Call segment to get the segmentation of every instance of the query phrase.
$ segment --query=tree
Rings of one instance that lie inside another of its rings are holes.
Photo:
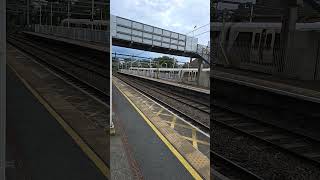
[[[159,68],[164,67],[165,67],[165,62],[167,65],[166,65],[168,68],[172,68],[175,61],[175,59],[167,56],[163,56],[161,57],[156,58],[155,57],[154,62],[158,62],[159,64]],[[177,67],[177,64],[175,64],[175,67]]]

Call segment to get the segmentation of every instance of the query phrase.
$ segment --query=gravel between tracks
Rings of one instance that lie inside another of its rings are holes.
[[[211,148],[215,150],[218,153],[233,161],[237,162],[241,166],[266,179],[297,180],[306,179],[315,180],[320,179],[320,168],[310,164],[290,155],[284,153],[264,144],[253,139],[249,137],[239,135],[239,134],[216,125],[214,125],[211,130]]]

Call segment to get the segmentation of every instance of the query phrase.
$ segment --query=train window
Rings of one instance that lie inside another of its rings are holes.
[[[272,34],[268,33],[270,34],[267,34],[266,42],[266,46],[265,46],[267,50],[270,50],[271,48],[272,38]]]
[[[266,31],[265,28],[262,32],[260,39],[260,48],[264,48],[266,44],[265,45],[266,41]]]
[[[258,49],[260,41],[260,33],[256,33],[255,35],[254,44],[254,49]]]
[[[280,46],[280,33],[276,33],[275,35],[275,39],[274,44],[275,48],[279,48]]]
[[[239,32],[238,36],[237,37],[235,42],[238,44],[250,44],[252,40],[252,37],[253,33],[251,32]]]
[[[226,41],[230,40],[229,39],[231,28],[232,27],[229,27],[226,34]]]

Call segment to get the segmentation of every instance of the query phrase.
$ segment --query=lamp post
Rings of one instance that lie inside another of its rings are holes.
[[[252,22],[253,12],[253,3],[251,3],[250,17],[250,22]]]
[[[68,19],[68,29],[70,26],[70,0],[68,0],[68,15],[67,13]]]
[[[52,21],[53,15],[52,2],[50,4],[50,19],[51,29],[53,24]]]
[[[92,23],[91,27],[93,31],[93,27],[94,15],[94,0],[92,0],[91,14],[91,19]]]
[[[29,13],[30,9],[29,8],[30,4],[30,0],[27,0],[27,25],[29,28],[30,22],[30,11]]]
[[[40,10],[39,21],[40,27],[42,23],[41,24],[42,18],[42,6],[40,2],[39,6],[40,4]]]

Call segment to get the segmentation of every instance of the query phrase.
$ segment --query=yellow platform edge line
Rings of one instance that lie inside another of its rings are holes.
[[[27,88],[36,98],[57,121],[72,138],[78,145],[81,149],[91,160],[101,172],[104,176],[110,179],[110,171],[107,165],[100,159],[96,153],[91,150],[91,149],[77,133],[66,123],[63,119],[44,99],[36,90],[32,88],[28,82],[9,64],[7,64],[14,72],[17,76]]]
[[[123,95],[134,108],[147,123],[158,136],[163,142],[177,158],[181,163],[193,177],[193,178],[197,180],[201,180],[203,179],[199,174],[189,163],[176,149],[167,139],[144,114],[127,96],[115,83],[114,84],[117,88]]]

